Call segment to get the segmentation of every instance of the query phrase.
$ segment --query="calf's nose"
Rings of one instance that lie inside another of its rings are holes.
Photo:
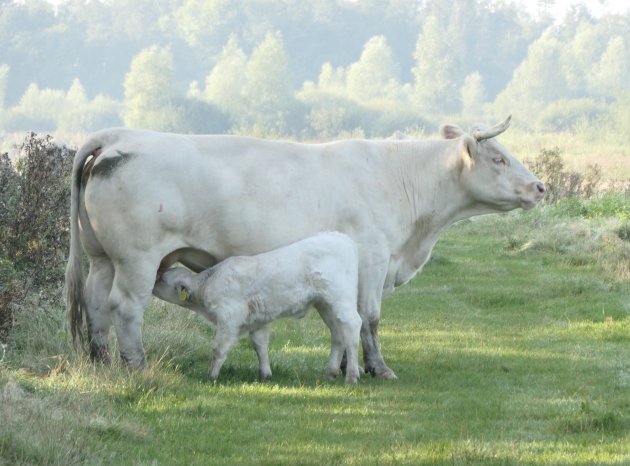
[[[545,185],[542,182],[538,181],[540,182],[536,182],[535,185],[537,190],[540,194],[544,194],[546,191]]]

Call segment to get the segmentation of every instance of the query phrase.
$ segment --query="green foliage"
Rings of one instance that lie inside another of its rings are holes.
[[[377,99],[395,99],[400,86],[398,77],[399,71],[394,59],[393,53],[384,36],[374,36],[365,45],[359,60],[351,65],[347,71],[347,90],[350,97],[360,102],[367,102]]]
[[[450,37],[441,33],[443,26],[437,16],[428,16],[423,23],[422,33],[418,38],[414,55],[416,64],[412,71],[414,76],[414,92],[415,102],[423,111],[435,113],[440,112],[452,112],[456,109],[457,97],[457,68],[458,64],[455,60],[455,56],[451,53],[451,46]]]
[[[245,74],[246,79],[242,92],[244,100],[247,104],[247,108],[237,117],[237,125],[241,132],[257,135],[275,135],[280,136],[290,134],[294,131],[296,103],[291,86],[291,78],[288,60],[281,35],[277,33],[268,33],[265,38],[254,50],[246,65]]]
[[[548,104],[556,100],[566,97],[567,84],[564,75],[557,70],[561,59],[563,48],[559,39],[554,35],[554,31],[550,28],[539,38],[528,47],[527,57],[515,70],[512,80],[498,96],[495,102],[496,112],[503,114],[509,113],[516,108],[521,115],[536,115]]]
[[[529,167],[545,184],[548,189],[543,202],[547,204],[556,204],[560,199],[575,198],[590,198],[597,190],[601,180],[601,169],[596,165],[590,165],[587,172],[583,174],[576,171],[567,170],[562,159],[560,149],[556,147],[553,149],[542,149],[538,156],[534,161],[525,161]]]
[[[561,99],[553,102],[546,106],[538,115],[536,122],[536,126],[539,130],[553,132],[570,131],[579,133],[588,128],[597,127],[606,115],[607,111],[606,105],[593,99]]]
[[[50,136],[40,136],[30,133],[19,146],[15,168],[5,153],[0,159],[0,328],[12,325],[15,308],[34,304],[28,296],[37,296],[38,300],[60,303],[60,286],[62,282],[66,251],[69,240],[69,178],[74,154],[73,150],[56,145]]]
[[[181,116],[174,101],[176,95],[173,83],[174,67],[172,50],[153,46],[142,51],[133,59],[129,73],[125,76],[125,107],[123,119],[125,125],[133,128],[169,131],[178,131],[181,127]]]
[[[630,88],[626,77],[630,59],[628,15],[594,17],[579,7],[555,24],[550,16],[525,14],[512,2],[427,0],[342,1],[298,2],[294,0],[178,0],[114,0],[106,2],[61,2],[57,4],[29,2],[5,2],[0,13],[0,127],[1,131],[56,131],[66,136],[124,123],[129,126],[181,132],[224,131],[270,136],[312,135],[316,126],[324,131],[312,137],[320,138],[357,129],[337,122],[347,119],[342,109],[314,109],[300,104],[299,94],[315,82],[318,91],[354,100],[373,111],[368,121],[375,124],[358,129],[366,135],[387,133],[389,129],[374,127],[379,123],[409,122],[411,114],[435,127],[453,117],[478,122],[497,114],[513,113],[520,126],[529,129],[572,131],[602,140],[628,141],[625,94]],[[185,92],[193,83],[202,83],[194,96]],[[197,104],[201,101],[217,106],[220,111]],[[218,123],[208,124],[208,118],[216,118]]]

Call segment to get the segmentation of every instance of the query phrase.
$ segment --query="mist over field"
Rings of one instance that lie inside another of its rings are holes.
[[[466,126],[479,120],[494,123],[513,113],[515,127],[528,131],[572,133],[587,140],[627,142],[630,137],[630,13],[604,7],[594,13],[579,2],[559,13],[553,2],[539,3],[539,9],[525,8],[520,3],[483,0],[320,0],[313,2],[290,0],[160,0],[62,1],[55,4],[36,0],[0,2],[0,137],[23,131],[54,132],[76,143],[84,133],[111,125],[190,133],[233,133],[307,140],[318,140],[352,136],[384,137],[399,129],[421,134],[434,132],[439,124],[447,120]]]

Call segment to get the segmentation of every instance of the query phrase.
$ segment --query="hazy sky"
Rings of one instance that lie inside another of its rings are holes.
[[[630,8],[630,1],[626,0],[541,0],[537,1],[527,0],[508,0],[514,3],[521,5],[531,12],[535,12],[541,8],[550,12],[557,17],[562,17],[571,5],[579,4],[583,4],[587,6],[595,16],[599,16],[605,13],[616,13],[627,12]]]

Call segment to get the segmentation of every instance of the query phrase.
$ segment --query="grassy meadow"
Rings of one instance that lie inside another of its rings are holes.
[[[392,382],[364,376],[356,387],[323,379],[329,345],[328,331],[315,312],[302,320],[279,320],[273,327],[271,352],[273,379],[263,384],[256,381],[257,361],[248,341],[242,341],[230,354],[217,383],[206,379],[213,332],[201,317],[155,300],[147,311],[144,333],[149,365],[143,372],[129,373],[119,362],[110,367],[94,367],[70,350],[59,310],[18,316],[13,335],[0,364],[0,464],[5,465],[155,465],[190,464],[347,465],[444,464],[465,465],[556,464],[561,465],[630,464],[630,219],[622,215],[581,219],[564,215],[561,207],[482,218],[453,225],[439,242],[424,272],[384,301],[379,340],[386,360],[400,378]]]

